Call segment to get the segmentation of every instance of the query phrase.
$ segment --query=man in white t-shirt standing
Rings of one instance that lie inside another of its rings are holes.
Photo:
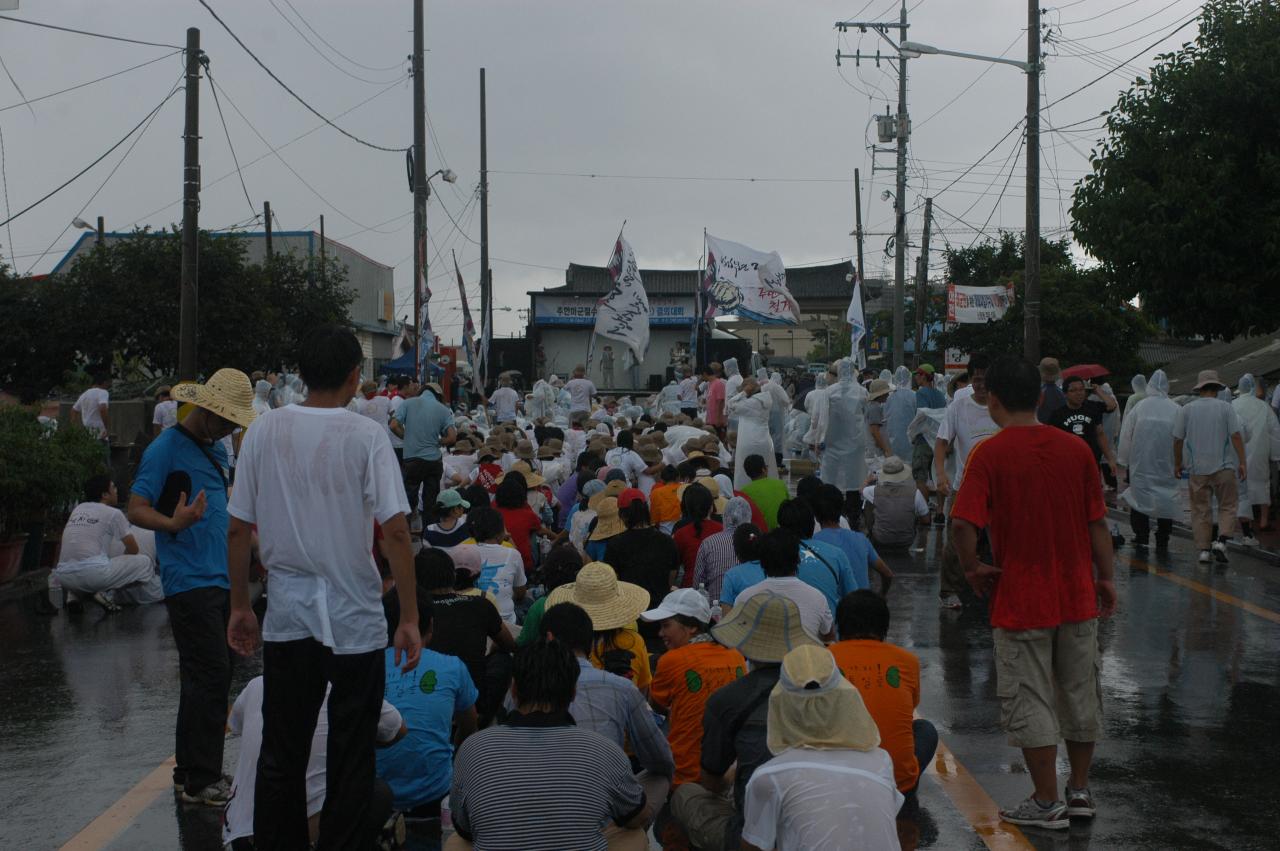
[[[112,383],[109,372],[102,371],[93,373],[92,379],[93,384],[81,394],[71,409],[71,422],[82,425],[97,437],[105,442],[109,439],[110,420],[109,415],[109,389]]]
[[[515,422],[517,415],[517,409],[520,399],[519,394],[513,389],[511,376],[505,373],[499,377],[499,385],[490,398],[494,411],[494,419],[496,423]]]
[[[977,444],[996,433],[999,429],[988,413],[985,374],[990,358],[983,353],[973,353],[969,363],[970,391],[963,396],[957,391],[940,425],[934,450],[934,476],[939,496],[946,500],[945,515],[949,517],[955,493],[959,490],[969,455]],[[948,539],[943,555],[941,570],[940,601],[942,608],[959,609],[963,606],[959,593],[967,584],[958,558]],[[953,484],[946,472],[946,456],[953,445],[956,453],[956,476]]]
[[[84,499],[70,514],[63,533],[60,560],[52,575],[68,592],[89,596],[109,611],[115,611],[121,603],[145,604],[159,602],[163,597],[160,578],[150,557],[141,553],[125,515],[117,508],[118,490],[108,475],[100,474],[86,481]],[[125,554],[110,558],[110,546],[117,542],[123,545]]]
[[[586,376],[585,366],[579,365],[573,369],[573,378],[564,385],[570,396],[570,415],[579,412],[590,412],[592,399],[597,393],[596,387]]]
[[[251,535],[256,523],[261,559],[269,575],[270,601],[263,629],[263,739],[255,789],[254,832],[257,847],[288,850],[308,848],[305,782],[309,745],[328,684],[328,790],[320,821],[318,849],[370,848],[365,830],[375,772],[375,748],[388,632],[381,601],[382,583],[372,557],[375,522],[382,526],[381,548],[395,580],[402,618],[393,635],[394,661],[408,671],[417,665],[421,644],[405,491],[385,429],[346,408],[359,386],[362,348],[350,329],[324,325],[307,336],[299,355],[299,368],[310,392],[304,402],[269,412],[256,420],[242,444],[236,486],[228,509],[232,519],[228,535],[231,611],[226,640],[237,652],[248,656],[259,644],[259,624],[251,608],[248,587]]]
[[[153,433],[157,437],[163,430],[177,425],[177,402],[171,398],[171,386],[163,385],[156,390],[156,403],[153,413]]]

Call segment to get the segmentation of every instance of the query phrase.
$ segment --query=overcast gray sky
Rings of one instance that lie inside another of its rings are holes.
[[[527,290],[560,285],[568,262],[603,264],[622,220],[642,267],[694,267],[702,249],[702,231],[780,253],[789,267],[853,256],[853,169],[862,169],[867,274],[893,269],[884,249],[893,207],[879,196],[894,183],[891,171],[872,172],[873,115],[896,103],[896,77],[888,63],[835,64],[834,51],[888,49],[876,34],[837,36],[837,19],[897,20],[897,0],[774,2],[758,0],[431,0],[427,5],[428,163],[458,172],[457,186],[436,183],[429,212],[433,324],[447,342],[460,334],[457,288],[435,251],[456,249],[477,310],[479,215],[471,196],[478,182],[478,68],[487,66],[492,260],[497,306],[528,307]],[[315,229],[323,212],[327,234],[394,268],[402,316],[411,298],[411,206],[402,154],[370,150],[324,126],[278,151],[292,171],[269,151],[322,124],[271,80],[195,0],[22,0],[18,17],[165,44],[183,45],[186,27],[199,26],[252,206],[246,201],[207,82],[201,90],[202,227],[221,228],[249,220],[269,199],[283,229]],[[80,170],[135,126],[180,81],[181,56],[156,47],[107,41],[0,20],[0,58],[29,99],[160,58],[141,69],[24,107],[10,81],[0,78],[7,204],[14,213]],[[208,0],[226,22],[271,69],[326,117],[378,95],[336,122],[373,143],[400,148],[412,142],[412,102],[405,58],[411,50],[412,4],[404,0]],[[1024,199],[1021,130],[979,160],[1025,113],[1025,78],[1016,68],[927,55],[909,63],[909,110],[914,123],[908,209],[935,194],[935,248],[967,245],[983,231],[1022,228]],[[0,231],[0,246],[20,273],[47,271],[80,234],[68,222],[103,215],[112,231],[180,222],[182,92],[165,105],[131,152],[127,143],[62,192]],[[1197,12],[1195,0],[1068,0],[1046,4],[1045,23],[1054,26],[1043,84],[1050,104],[1141,52]],[[1066,232],[1072,184],[1085,174],[1102,112],[1155,55],[1194,37],[1194,22],[1120,70],[1046,111],[1043,125],[1072,127],[1043,137],[1042,223],[1047,235]],[[1025,59],[1026,4],[1016,0],[910,0],[910,39],[953,50]],[[506,336],[520,325],[516,311],[496,313],[496,332]],[[913,257],[922,221],[917,209],[908,222]],[[877,167],[892,167],[892,155],[878,155]]]

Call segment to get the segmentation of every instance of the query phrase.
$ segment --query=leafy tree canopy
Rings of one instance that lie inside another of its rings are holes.
[[[1207,0],[1199,22],[1199,36],[1176,51],[1159,57],[1148,78],[1138,78],[1106,115],[1107,137],[1093,159],[1093,171],[1076,187],[1072,212],[1076,240],[1096,258],[1125,298],[1140,297],[1146,313],[1169,322],[1172,332],[1229,338],[1244,333],[1273,331],[1280,313],[1280,113],[1280,4],[1275,0]]]
[[[138,363],[158,375],[174,375],[178,367],[181,233],[139,231],[129,238],[104,244],[81,256],[69,270],[44,280],[16,279],[0,268],[0,383],[27,398],[34,398],[61,384],[67,373],[85,364]],[[205,375],[228,365],[248,372],[293,363],[297,344],[310,327],[327,322],[347,323],[355,292],[346,286],[346,268],[330,256],[322,268],[320,259],[278,253],[264,264],[247,263],[244,239],[200,233],[197,367]]]
[[[1041,334],[1043,354],[1059,358],[1064,365],[1099,362],[1109,368],[1113,375],[1128,376],[1144,368],[1137,351],[1140,343],[1154,334],[1154,326],[1109,284],[1104,269],[1079,267],[1072,259],[1068,241],[1041,241]],[[1013,282],[1016,294],[1015,302],[1002,319],[984,324],[960,325],[938,336],[939,345],[967,352],[982,351],[992,354],[1021,353],[1023,342],[1024,261],[1022,236],[1002,231],[999,242],[989,241],[969,248],[947,251],[946,258],[950,281],[960,285],[991,286]]]

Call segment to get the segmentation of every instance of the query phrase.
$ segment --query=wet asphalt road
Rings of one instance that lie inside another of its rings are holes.
[[[1116,562],[1121,611],[1101,629],[1107,738],[1097,748],[1092,785],[1100,813],[1094,823],[1077,822],[1069,832],[1025,832],[1036,849],[1276,849],[1275,825],[1280,817],[1280,780],[1273,769],[1280,751],[1280,624],[1204,592],[1214,590],[1274,613],[1280,611],[1280,567],[1235,554],[1226,569],[1196,564],[1189,540],[1176,538],[1170,556],[1144,562],[1204,586],[1198,591],[1131,565],[1132,549],[1123,547]],[[0,849],[58,849],[173,753],[172,721],[178,700],[176,656],[163,605],[106,616],[92,608],[78,619],[35,615],[31,597],[10,598],[0,606]],[[921,534],[923,552],[886,557],[896,574],[890,640],[916,651],[922,661],[922,715],[937,723],[944,742],[997,804],[1011,804],[1028,794],[1030,784],[1018,752],[1007,746],[999,729],[990,633],[980,603],[958,613],[939,611],[936,598],[940,529]],[[149,801],[112,841],[87,847],[205,851],[220,848],[219,812],[177,807],[167,791]],[[922,781],[919,848],[980,849],[985,845],[934,775]],[[256,660],[237,667],[234,690],[258,672]],[[238,741],[231,738],[227,749],[228,771],[234,766]],[[439,847],[421,838],[411,839],[413,849]]]

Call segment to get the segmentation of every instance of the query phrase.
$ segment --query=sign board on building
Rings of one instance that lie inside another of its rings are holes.
[[[598,299],[593,297],[557,296],[539,294],[534,297],[534,325],[573,325],[594,326]],[[695,314],[695,306],[693,297],[649,297],[649,303],[651,311],[650,326],[676,326],[692,324]]]

